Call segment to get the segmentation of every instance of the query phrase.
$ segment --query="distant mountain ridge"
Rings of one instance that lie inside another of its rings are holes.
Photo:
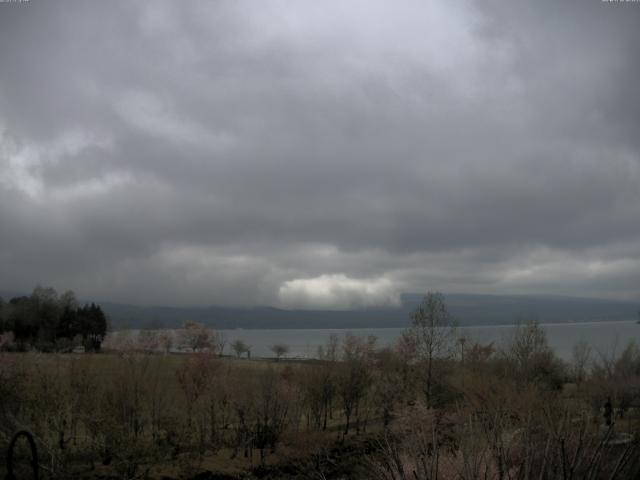
[[[141,306],[108,302],[99,302],[114,328],[175,328],[181,326],[185,320],[195,320],[219,329],[296,329],[405,327],[409,325],[411,313],[423,298],[423,294],[409,293],[401,296],[401,306],[346,310],[296,309],[281,309],[273,307],[224,307],[218,306],[196,307]],[[508,324],[527,319],[536,319],[543,323],[557,323],[603,321],[638,320],[640,313],[640,302],[621,301],[550,295],[505,295],[445,294],[446,304],[454,319],[461,325],[475,325]],[[20,293],[0,291],[0,295],[5,301]]]
[[[198,321],[219,329],[297,329],[406,327],[410,322],[410,315],[422,299],[422,294],[404,294],[399,307],[374,308],[347,310],[292,310],[269,307],[185,307],[139,306],[111,303],[101,303],[115,328],[178,328],[187,319]],[[535,319],[543,323],[556,323],[633,320],[639,319],[640,302],[621,301],[542,295],[496,295],[450,294],[445,296],[447,306],[454,319],[461,325],[509,324],[528,319]]]

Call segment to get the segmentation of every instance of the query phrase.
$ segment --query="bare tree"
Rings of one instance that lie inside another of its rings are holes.
[[[272,346],[271,347],[271,351],[275,354],[278,361],[285,355],[289,352],[289,348],[287,345],[283,344],[276,344]]]
[[[434,362],[437,358],[450,357],[455,337],[455,325],[446,307],[443,295],[437,292],[429,292],[411,316],[412,324],[407,335],[412,338],[417,356],[426,363],[424,378],[424,389],[427,407],[431,407],[433,403],[432,392],[434,377]]]
[[[213,348],[212,339],[213,336],[211,330],[204,325],[195,321],[187,320],[185,323],[183,328],[180,332],[180,344],[185,348],[191,349],[194,353],[195,352]]]
[[[248,351],[249,349],[248,345],[242,340],[241,339],[237,339],[231,343],[231,347],[232,349],[236,354],[238,358],[240,358],[242,354]]]
[[[226,336],[221,332],[215,332],[213,336],[212,342],[216,351],[221,358],[224,354],[224,350],[227,343]]]
[[[260,462],[264,465],[267,446],[274,454],[278,442],[287,425],[287,421],[292,399],[295,395],[291,392],[287,383],[272,370],[268,370],[262,374],[256,385],[255,400],[253,441],[260,454]]]
[[[583,382],[587,374],[587,369],[592,357],[592,350],[588,343],[582,340],[574,345],[572,353],[572,371],[576,384],[579,385]]]
[[[534,381],[542,381],[552,386],[561,383],[561,365],[548,344],[545,332],[535,320],[528,320],[527,322],[516,327],[513,338],[505,353],[513,368],[513,379],[522,386]]]
[[[371,367],[371,362],[375,344],[375,336],[364,339],[348,333],[343,340],[343,360],[338,371],[337,391],[341,400],[346,421],[344,431],[344,436],[349,433],[352,418],[354,413],[358,421],[356,426],[359,430],[359,409],[372,382]]]
[[[197,400],[204,394],[216,371],[218,366],[210,355],[207,354],[189,355],[176,371],[177,382],[185,397],[187,414],[187,426],[191,427],[194,406]]]
[[[141,330],[138,334],[136,339],[137,349],[143,352],[148,353],[152,353],[156,351],[160,348],[160,338],[158,332],[154,330]]]
[[[160,333],[158,339],[160,347],[165,354],[167,354],[172,350],[174,340],[171,332],[165,330]]]
[[[336,334],[331,334],[325,346],[318,346],[318,359],[323,360],[334,362],[338,360],[338,353],[339,339]]]
[[[310,369],[302,376],[303,392],[305,403],[311,418],[316,429],[326,430],[331,408],[331,403],[336,391],[335,378],[335,370],[331,364],[323,364]]]
[[[373,388],[374,400],[376,405],[382,413],[383,421],[383,426],[387,429],[392,417],[392,413],[395,405],[401,398],[404,393],[403,382],[402,378],[403,374],[403,362],[400,356],[392,349],[387,348],[380,351],[377,356],[377,374],[374,378]]]

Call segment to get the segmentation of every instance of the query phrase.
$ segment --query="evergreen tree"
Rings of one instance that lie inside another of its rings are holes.
[[[100,306],[94,303],[79,307],[73,291],[68,291],[59,297],[54,289],[37,286],[30,296],[13,297],[8,303],[0,301],[0,333],[7,331],[12,332],[19,349],[26,349],[29,345],[39,350],[52,351],[62,346],[68,347],[69,343],[66,339],[71,340],[80,334],[87,350],[98,351],[107,332],[107,319]]]

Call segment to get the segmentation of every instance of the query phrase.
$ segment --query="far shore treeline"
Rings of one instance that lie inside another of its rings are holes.
[[[70,351],[77,347],[83,347],[87,351],[99,351],[107,331],[107,319],[100,305],[93,303],[80,305],[73,291],[69,290],[59,296],[55,289],[36,286],[30,296],[16,296],[6,302],[0,298],[0,335],[7,334],[12,335],[11,341],[3,341],[3,348],[19,351],[33,349],[44,352],[59,352]]]

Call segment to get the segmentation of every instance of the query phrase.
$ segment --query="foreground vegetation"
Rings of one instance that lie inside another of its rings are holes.
[[[48,478],[284,478],[317,479],[343,478],[391,480],[412,479],[561,479],[638,478],[640,467],[637,435],[640,425],[636,403],[640,398],[640,350],[633,342],[619,355],[594,355],[586,344],[577,344],[572,362],[563,364],[548,347],[543,330],[533,322],[519,326],[510,342],[500,349],[458,337],[439,294],[429,294],[414,314],[410,328],[394,348],[377,348],[375,338],[333,337],[318,353],[318,361],[288,361],[280,359],[283,345],[273,349],[278,361],[219,356],[220,346],[203,326],[191,323],[180,335],[194,353],[172,354],[145,335],[122,350],[93,354],[0,353],[0,447],[4,452],[14,431],[28,429],[37,440],[42,473]],[[26,465],[28,454],[18,451]]]

